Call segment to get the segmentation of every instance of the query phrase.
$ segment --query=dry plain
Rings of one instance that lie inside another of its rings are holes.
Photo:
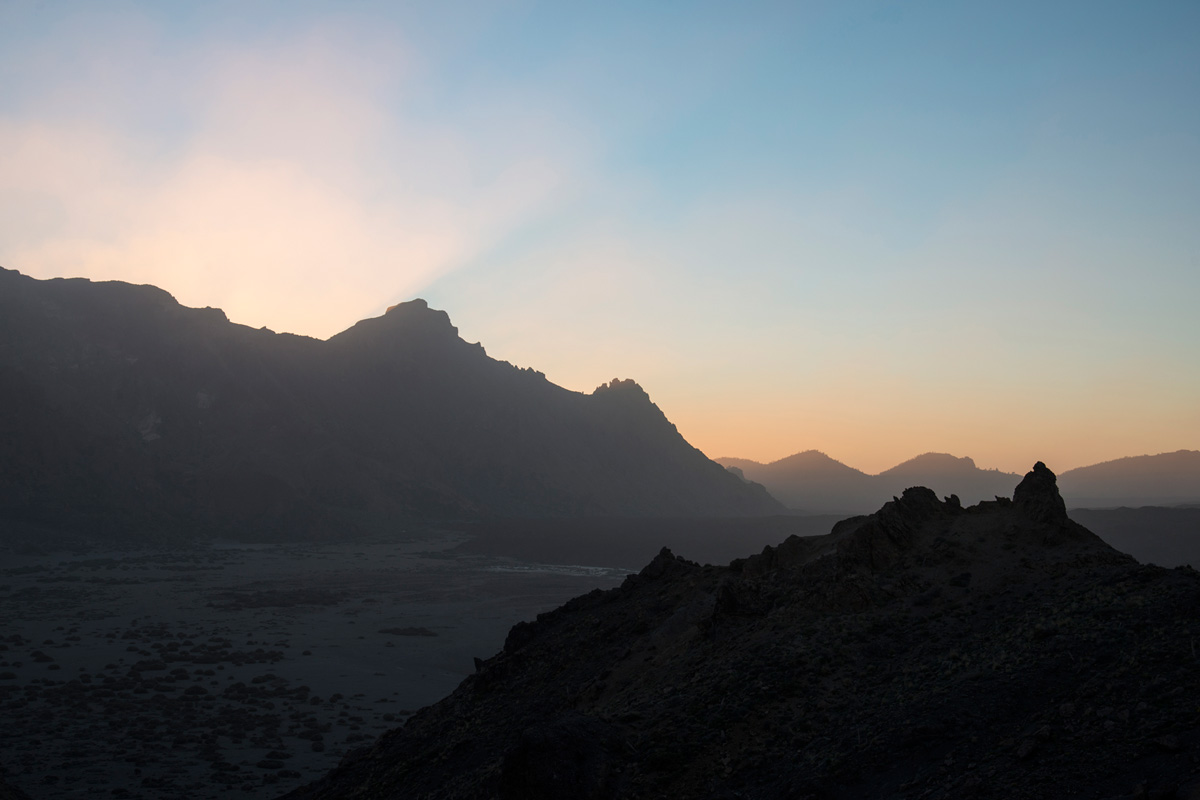
[[[589,589],[616,586],[627,573],[621,569],[538,564],[456,550],[463,536],[442,534],[401,541],[336,545],[200,545],[182,549],[4,555],[0,565],[0,753],[4,779],[36,798],[100,797],[129,798],[271,797],[332,769],[348,749],[363,746],[419,708],[446,696],[474,667],[474,657],[496,653],[510,627]]]

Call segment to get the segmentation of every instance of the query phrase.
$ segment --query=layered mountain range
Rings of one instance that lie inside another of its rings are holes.
[[[912,486],[927,486],[942,495],[956,494],[967,504],[1003,495],[1021,476],[992,469],[979,469],[971,458],[938,453],[925,453],[876,475],[866,474],[813,449],[766,464],[739,458],[715,459],[745,479],[763,484],[773,496],[792,509],[817,514],[865,513]],[[1058,479],[1062,494],[1070,508],[1110,508],[1122,506],[1167,506],[1200,502],[1200,451],[1181,450],[1171,453],[1130,457],[1065,471]]]
[[[190,532],[253,537],[336,535],[394,527],[406,520],[501,515],[731,516],[776,513],[782,509],[760,486],[746,484],[690,446],[636,382],[615,380],[586,395],[553,385],[540,373],[488,357],[482,346],[463,341],[447,315],[418,300],[400,304],[325,341],[233,324],[219,309],[189,309],[156,287],[78,279],[41,281],[0,269],[0,464],[0,521],[6,529],[73,529],[169,536]]]
[[[1007,497],[969,507],[914,487],[869,516],[846,519],[825,536],[794,538],[725,567],[699,566],[664,551],[618,589],[591,592],[510,631],[502,651],[483,661],[453,694],[344,760],[323,779],[286,796],[290,800],[399,797],[546,800],[553,798],[1040,798],[1064,796],[1193,798],[1200,795],[1197,641],[1200,636],[1200,578],[1194,570],[1141,566],[1069,519],[1053,473],[1039,462]]]

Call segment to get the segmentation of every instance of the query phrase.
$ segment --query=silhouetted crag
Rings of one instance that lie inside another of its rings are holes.
[[[780,507],[759,487],[745,485],[688,444],[636,383],[616,381],[588,396],[552,385],[539,373],[488,358],[481,346],[462,341],[446,314],[417,299],[324,341],[232,324],[218,309],[190,309],[156,287],[74,280],[37,281],[13,271],[0,271],[0,517],[8,530],[42,527],[170,533],[186,531],[256,536],[333,534],[393,524],[399,519],[485,515],[732,515],[776,512]]]
[[[354,754],[324,779],[287,796],[292,800],[327,798],[911,798],[1196,797],[1200,789],[1199,639],[1200,577],[1193,570],[1140,566],[1065,517],[1053,474],[1040,464],[1022,480],[1015,497],[964,507],[922,488],[909,489],[873,515],[845,520],[827,536],[789,540],[727,567],[701,567],[664,551],[618,589],[585,595],[511,630],[502,652],[485,661],[451,696]]]

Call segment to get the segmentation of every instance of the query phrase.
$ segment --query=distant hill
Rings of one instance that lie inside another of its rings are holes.
[[[870,508],[871,498],[878,495],[873,477],[843,464],[816,450],[808,450],[765,465],[745,459],[717,458],[718,463],[739,469],[746,479],[762,484],[774,497],[788,507],[814,513],[857,513],[865,508]]]
[[[1200,502],[1200,451],[1181,450],[1171,453],[1128,457],[1066,471],[1061,476],[1062,491],[1069,505],[1077,507],[1167,506]]]
[[[965,504],[1002,496],[1019,476],[997,470],[978,468],[972,459],[937,453],[926,453],[873,476],[847,466],[819,452],[809,450],[766,464],[739,458],[719,458],[715,460],[747,479],[761,484],[787,507],[813,514],[864,513],[913,486],[927,486],[942,496],[957,494]],[[1200,452],[1183,450],[1174,453],[1126,458],[1064,472],[1060,479],[1064,499],[1070,508],[1133,506],[1169,506],[1200,502]]]
[[[913,486],[926,486],[942,496],[957,494],[963,503],[973,503],[1005,494],[1021,476],[993,470],[979,470],[971,459],[936,453],[923,454],[877,475],[870,475],[845,465],[818,451],[805,451],[768,464],[733,458],[717,458],[718,463],[739,469],[746,479],[763,484],[772,495],[790,508],[814,514],[858,514],[875,508]]]
[[[926,453],[887,470],[876,476],[889,496],[898,496],[907,488],[914,486],[927,486],[944,495],[957,494],[963,503],[974,503],[1007,495],[1021,476],[992,469],[979,469],[971,458],[965,457],[960,458],[940,453]]]
[[[324,341],[233,324],[219,309],[188,309],[157,287],[77,279],[41,281],[0,269],[0,513],[0,533],[54,529],[164,536],[192,533],[278,538],[388,529],[405,521],[504,515],[729,516],[775,513],[782,509],[762,488],[739,480],[687,443],[637,383],[615,380],[586,395],[553,385],[540,373],[489,358],[481,346],[463,341],[445,313],[415,299]]]

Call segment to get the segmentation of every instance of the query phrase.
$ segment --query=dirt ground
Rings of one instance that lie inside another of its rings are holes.
[[[276,796],[333,768],[348,749],[368,745],[380,732],[398,725],[416,709],[444,697],[474,668],[474,658],[495,654],[511,626],[591,589],[615,587],[627,573],[621,569],[540,564],[455,549],[462,535],[423,538],[387,543],[332,545],[208,545],[179,550],[0,555],[0,768],[5,780],[35,797],[256,798]]]

